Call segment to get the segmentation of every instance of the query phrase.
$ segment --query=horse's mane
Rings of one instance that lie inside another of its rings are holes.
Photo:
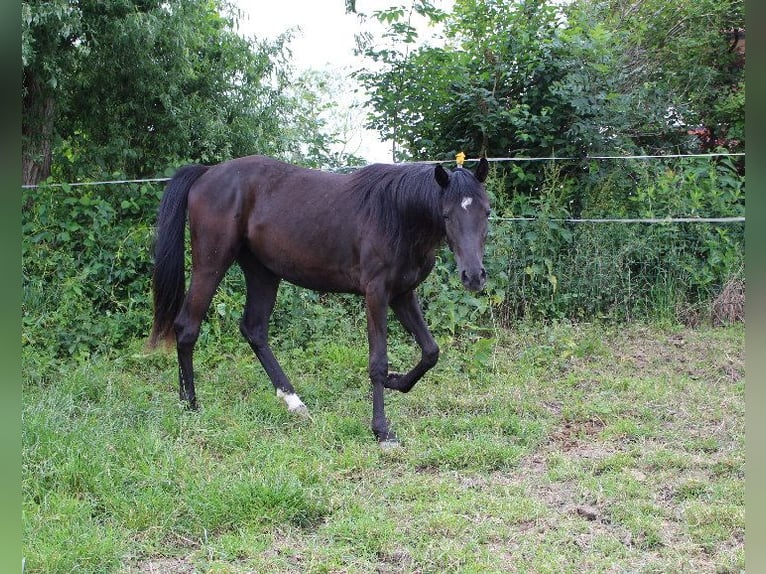
[[[445,191],[437,182],[434,174],[435,166],[431,164],[371,164],[351,174],[351,187],[358,202],[358,207],[366,217],[368,224],[377,228],[397,250],[406,242],[412,249],[423,243],[431,243],[444,237],[445,229],[442,214],[442,200],[460,202],[463,197],[476,195],[476,186],[464,185],[471,176],[467,170],[459,169],[449,172],[451,184]]]

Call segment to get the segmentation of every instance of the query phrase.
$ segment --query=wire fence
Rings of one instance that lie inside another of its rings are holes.
[[[521,156],[511,157],[484,158],[491,162],[525,162],[548,161],[578,161],[601,160],[630,160],[653,159],[694,158],[709,158],[723,156],[744,156],[745,152],[718,152],[716,153],[684,154],[641,155],[625,155],[619,156],[615,155],[595,156],[568,157],[564,156],[532,157],[525,157]],[[447,163],[449,160],[425,160],[411,163]],[[465,162],[474,162],[479,161],[479,158],[466,158]]]
[[[575,218],[548,218],[547,221],[552,221],[577,224],[582,223],[615,223],[634,224],[638,223],[655,224],[686,223],[719,223],[724,224],[745,222],[745,216],[738,217],[678,217],[656,218],[583,218],[579,219]],[[538,221],[538,217],[500,217],[490,216],[491,221],[511,222]]]
[[[481,298],[444,286],[457,285],[452,257],[444,246],[430,277],[419,288],[426,315],[436,334],[454,336],[470,325],[478,330],[512,325],[521,318],[626,321],[657,318],[689,324],[704,320],[711,304],[732,285],[741,285],[744,298],[744,217],[693,217],[699,215],[744,215],[741,177],[729,180],[704,180],[704,202],[697,204],[684,201],[654,204],[652,211],[603,211],[603,218],[575,217],[553,197],[550,203],[523,203],[490,216],[490,237],[483,260],[489,279]],[[105,351],[129,345],[146,331],[146,309],[151,307],[150,284],[156,203],[167,176],[153,178],[42,184],[41,191],[23,191],[28,202],[23,231],[25,344],[62,355]],[[290,339],[299,340],[315,332],[315,326],[331,325],[341,311],[359,312],[358,303],[345,303],[332,312],[317,296],[287,284],[274,320]],[[236,326],[245,295],[243,274],[234,272],[224,278],[211,314],[212,332],[225,332],[222,322]],[[640,172],[659,173],[690,156],[691,167],[705,173],[718,170],[711,157],[740,154],[674,156],[622,156],[614,161],[653,162],[610,166],[621,171],[625,166]],[[557,161],[563,158],[487,158],[491,161]],[[639,192],[642,184],[620,178],[619,185]],[[675,199],[679,189],[668,183],[661,193]],[[732,197],[726,196],[727,186],[737,187]],[[707,195],[720,193],[720,198],[707,202]],[[726,302],[723,309],[741,309]]]
[[[745,157],[745,152],[718,152],[716,153],[683,154],[641,155],[562,157],[558,156],[538,157],[504,157],[484,158],[489,162],[526,162],[549,161],[577,161],[600,160],[626,160],[649,159],[695,158],[732,157]],[[81,182],[34,184],[26,184],[21,186],[22,189],[34,189],[42,186],[46,187],[116,185],[134,183],[153,183],[170,181],[170,177],[161,177],[159,178],[129,179]],[[420,160],[412,162],[396,162],[400,163],[416,163],[433,164],[454,162],[454,160]],[[337,170],[359,169],[359,166],[345,166],[337,168]],[[466,162],[477,162],[480,158],[465,158]]]
[[[484,158],[490,162],[527,162],[550,161],[591,161],[614,160],[639,160],[695,158],[734,157],[745,157],[745,152],[718,152],[714,153],[676,154],[616,155],[569,157],[552,156],[544,157],[502,157]],[[690,223],[725,224],[745,222],[745,217],[667,217],[663,218],[550,218],[551,221],[576,224],[587,223],[655,224]],[[111,180],[80,182],[34,184],[22,185],[21,189],[35,189],[43,186],[48,187],[69,187],[115,185],[153,183],[163,183],[169,181],[171,177],[156,177],[151,178]],[[537,221],[538,217],[501,217],[491,216],[490,221],[509,222],[526,222]],[[454,160],[424,160],[415,162],[396,162],[400,163],[416,163],[433,164],[454,162]],[[338,172],[360,168],[350,166],[338,168]],[[466,162],[477,162],[479,158],[465,158]]]

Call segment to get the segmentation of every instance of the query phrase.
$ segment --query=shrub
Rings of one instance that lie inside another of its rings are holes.
[[[44,349],[55,355],[87,355],[91,352],[121,346],[129,340],[147,333],[151,316],[151,298],[150,294],[152,226],[162,188],[158,185],[128,184],[121,186],[59,187],[47,186],[25,191],[25,207],[22,220],[22,274],[23,288],[22,319],[24,344]]]

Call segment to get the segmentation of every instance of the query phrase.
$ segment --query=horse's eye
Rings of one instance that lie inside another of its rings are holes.
[[[446,220],[449,220],[449,215],[446,213],[443,214],[443,218],[446,222]]]

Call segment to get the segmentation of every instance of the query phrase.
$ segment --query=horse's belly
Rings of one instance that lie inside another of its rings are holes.
[[[353,277],[348,271],[329,264],[323,265],[314,263],[310,265],[299,264],[294,266],[282,262],[267,266],[275,273],[290,283],[316,291],[354,293],[359,293],[359,283],[357,278]]]
[[[319,245],[310,246],[306,245],[288,248],[284,245],[280,248],[258,249],[252,250],[260,262],[274,274],[291,283],[302,287],[318,291],[360,293],[358,259],[349,252],[337,251],[329,253]]]

